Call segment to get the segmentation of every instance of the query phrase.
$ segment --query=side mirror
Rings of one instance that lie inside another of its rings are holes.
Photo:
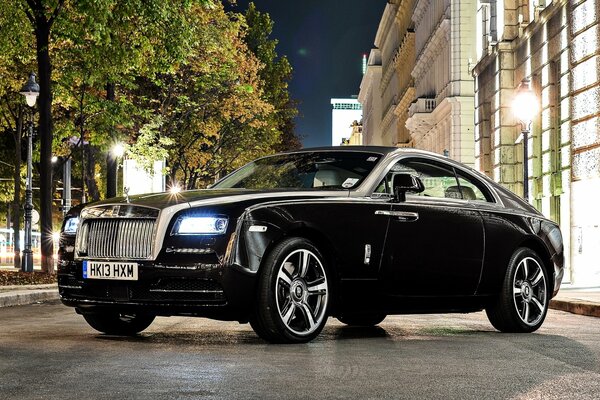
[[[398,173],[393,176],[392,183],[394,194],[394,200],[397,202],[402,202],[406,201],[406,192],[417,193],[422,193],[425,189],[423,184],[419,177],[406,173]]]

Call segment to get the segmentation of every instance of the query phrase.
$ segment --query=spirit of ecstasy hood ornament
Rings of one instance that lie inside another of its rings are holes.
[[[130,187],[124,187],[124,191],[125,199],[127,203],[130,203],[130,200],[128,194],[130,189],[128,188]]]

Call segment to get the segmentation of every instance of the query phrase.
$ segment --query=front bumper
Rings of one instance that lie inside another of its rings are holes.
[[[164,316],[179,315],[203,316],[217,319],[247,321],[254,299],[256,274],[236,265],[208,264],[194,264],[168,265],[150,262],[139,263],[138,281],[129,281],[90,279],[84,279],[82,273],[83,267],[81,261],[63,261],[58,272],[58,284],[61,301],[67,306],[76,307],[78,311],[83,313],[109,309],[134,312],[141,312]]]

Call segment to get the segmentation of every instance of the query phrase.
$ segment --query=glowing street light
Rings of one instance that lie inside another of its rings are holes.
[[[531,130],[532,120],[539,111],[538,100],[531,87],[531,83],[529,79],[525,77],[521,82],[517,88],[516,94],[513,103],[513,110],[514,116],[521,122],[521,134],[515,143],[523,142],[523,197],[529,202],[528,161],[528,135]]]
[[[125,149],[123,145],[124,144],[118,143],[112,147],[112,150],[111,150],[114,157],[121,158],[125,153]]]

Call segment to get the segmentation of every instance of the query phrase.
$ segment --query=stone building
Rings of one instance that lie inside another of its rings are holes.
[[[355,146],[363,144],[363,127],[360,121],[354,121],[351,126],[351,134],[349,138],[343,140],[342,145],[347,146]]]
[[[473,78],[470,71],[471,63],[475,58],[475,21],[477,0],[389,0],[383,14],[375,40],[376,49],[371,52],[368,68],[361,85],[359,100],[363,105],[364,139],[366,144],[378,144],[398,146],[408,146],[446,154],[455,159],[470,164],[474,161],[473,135],[474,129],[474,91]]]
[[[476,38],[475,23],[477,0],[415,0],[412,15],[415,39],[415,63],[411,75],[414,80],[415,98],[408,110],[407,124],[414,147],[440,153],[447,153],[451,158],[469,164],[474,162],[473,134],[474,130],[474,86],[471,71],[471,62],[476,58],[475,47]]]
[[[406,126],[406,121],[408,117],[408,108],[414,97],[414,88],[412,78],[410,74],[414,65],[414,35],[411,18],[414,0],[389,0],[385,8],[375,39],[376,48],[371,51],[368,61],[367,71],[363,78],[359,95],[359,100],[363,106],[363,136],[365,145],[407,146],[411,142],[410,134]]]
[[[473,72],[476,87],[475,140],[476,167],[517,193],[523,193],[523,143],[516,143],[522,127],[514,118],[512,105],[516,89],[524,79],[530,79],[538,104],[533,104],[539,111],[533,119],[528,137],[528,162],[529,201],[545,214],[560,223],[564,238],[567,269],[565,280],[577,285],[600,286],[600,212],[598,207],[600,196],[600,36],[599,32],[600,2],[593,0],[555,0],[551,1],[513,0],[479,0],[477,11],[477,57]]]
[[[363,130],[362,135],[364,144],[369,145],[382,145],[381,123],[382,115],[382,101],[379,88],[380,86],[382,69],[381,60],[381,53],[379,49],[372,49],[368,58],[367,66],[361,84],[358,99],[362,105],[363,117]]]

